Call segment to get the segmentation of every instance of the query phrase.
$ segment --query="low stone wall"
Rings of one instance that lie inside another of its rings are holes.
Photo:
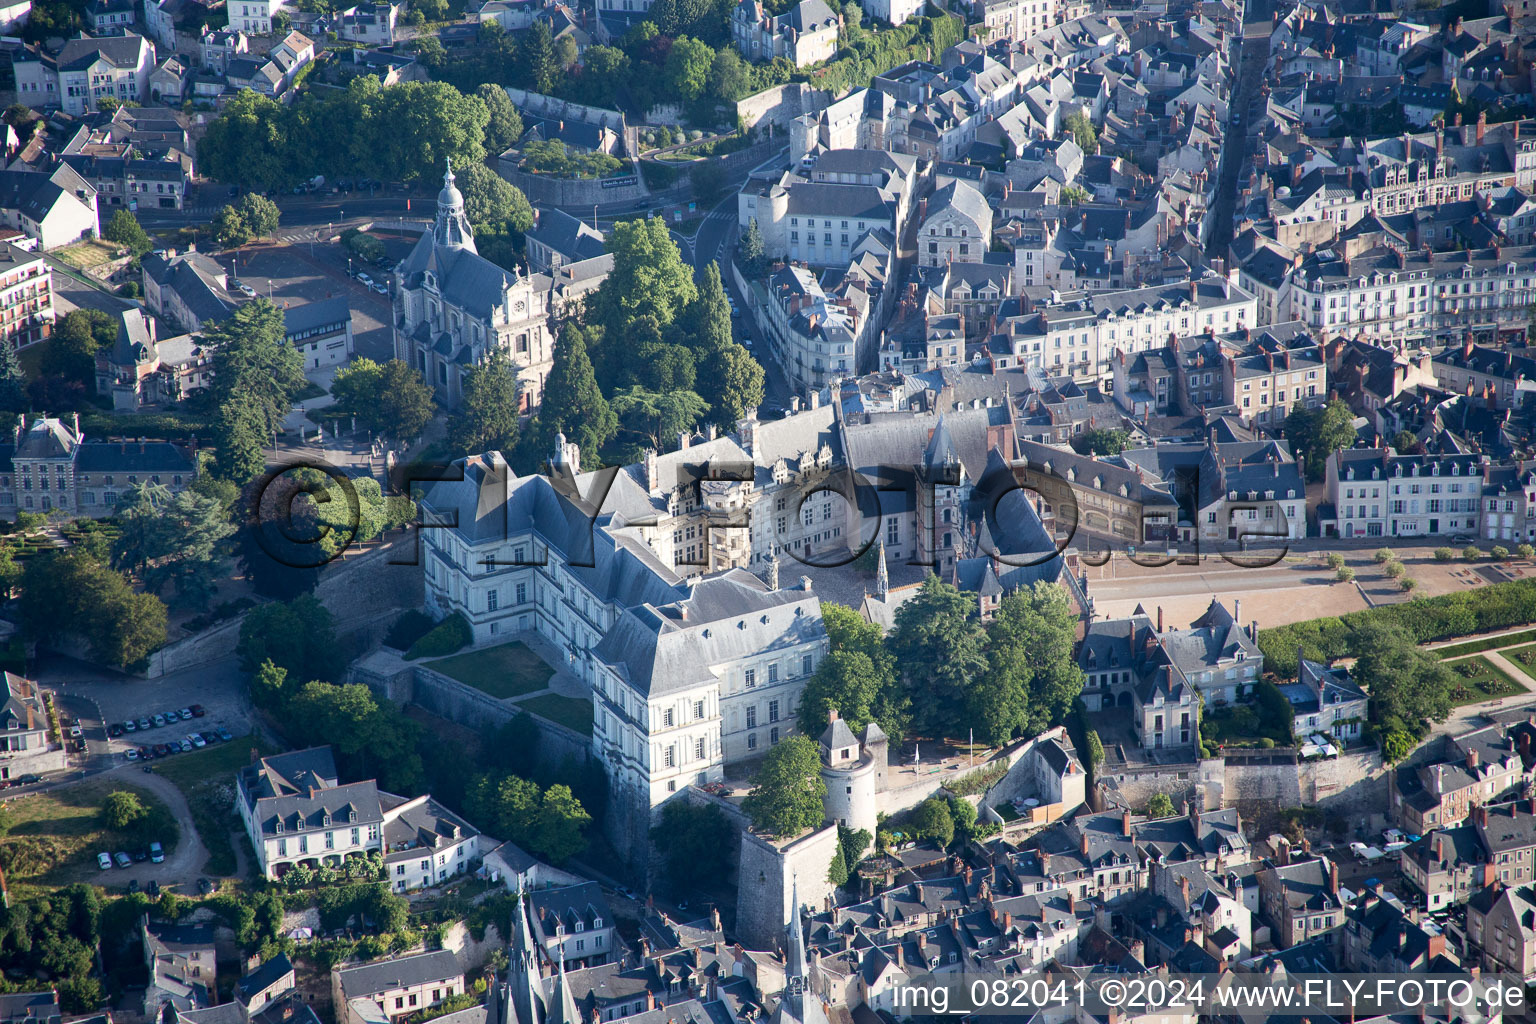
[[[414,665],[410,675],[410,691],[408,696],[400,696],[401,680],[394,680],[387,695],[392,699],[412,703],[440,717],[472,729],[501,726],[525,711],[519,706],[503,702],[475,688],[422,665]],[[570,756],[579,762],[590,756],[591,738],[531,712],[526,712],[539,727],[541,760],[559,762]]]
[[[152,679],[206,665],[233,656],[246,613],[242,613],[198,633],[166,645],[150,655],[144,676]]]
[[[601,179],[569,179],[528,173],[518,169],[515,162],[504,155],[497,160],[496,169],[501,176],[522,191],[532,203],[538,205],[590,209],[595,205],[631,204],[640,202],[648,196],[649,192],[637,170],[630,174]]]
[[[496,925],[492,923],[486,927],[483,938],[477,941],[464,921],[455,921],[446,929],[443,939],[443,948],[454,954],[461,969],[468,973],[483,967],[493,950],[505,947],[508,941],[502,938]]]

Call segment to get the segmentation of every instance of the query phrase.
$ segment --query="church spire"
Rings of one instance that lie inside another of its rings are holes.
[[[512,930],[508,972],[511,1005],[520,1024],[540,1024],[543,1014],[540,973],[537,955],[537,947],[530,933],[528,912],[523,891],[519,890],[512,923]]]
[[[804,992],[807,975],[807,961],[800,916],[800,903],[798,899],[798,879],[795,875],[792,880],[791,905],[788,926],[788,942],[786,958],[786,983],[789,991]]]
[[[438,197],[434,235],[437,245],[447,248],[477,252],[465,213],[463,196],[455,186],[455,177],[451,168],[451,158],[445,161],[444,185]]]
[[[785,971],[785,987],[769,1024],[829,1024],[824,1005],[811,989],[811,978],[800,916],[800,904],[798,896],[798,876],[792,880],[791,903],[789,914]]]
[[[558,964],[553,993],[550,1000],[545,1024],[581,1024],[581,1019],[578,1013],[566,975],[565,962],[565,935],[563,926],[557,926]]]
[[[884,540],[878,541],[876,583],[876,597],[882,602],[888,601],[889,585],[889,579]]]

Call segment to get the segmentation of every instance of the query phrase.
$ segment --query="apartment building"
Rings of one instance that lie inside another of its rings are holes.
[[[1327,502],[1334,507],[1336,520],[1322,522],[1324,534],[1343,537],[1448,536],[1460,533],[1475,533],[1479,528],[1479,513],[1486,457],[1473,454],[1402,455],[1390,448],[1341,450],[1329,456],[1326,471]]]
[[[787,60],[798,68],[829,60],[837,51],[842,19],[822,0],[802,0],[777,17],[766,13],[760,0],[741,0],[732,11],[730,25],[733,40],[744,57],[753,61]]]
[[[447,950],[435,950],[345,967],[332,967],[331,980],[333,1006],[338,1024],[378,1024],[382,1021],[398,1021],[436,1006],[446,999],[466,992],[464,973],[453,953]]]
[[[55,315],[51,283],[51,272],[41,253],[27,251],[9,242],[0,241],[0,343],[19,349],[46,339],[50,336]]]
[[[57,56],[57,69],[59,105],[65,113],[78,116],[97,110],[98,100],[109,97],[121,104],[129,102],[144,103],[148,101],[148,80],[156,60],[154,43],[147,38],[131,33],[98,38],[82,37],[69,40]]]

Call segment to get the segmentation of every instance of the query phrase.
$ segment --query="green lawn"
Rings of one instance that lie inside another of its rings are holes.
[[[112,873],[100,871],[96,861],[98,852],[130,852],[147,847],[150,841],[159,840],[169,853],[179,839],[179,828],[169,809],[155,795],[123,780],[95,779],[5,802],[11,825],[0,845],[0,857],[12,899],[29,897],[34,889],[52,888],[79,880],[114,885],[126,880]],[[127,833],[108,831],[100,821],[100,806],[108,794],[119,789],[136,793],[148,809],[142,826]]]
[[[517,703],[520,707],[583,734],[590,735],[592,731],[593,718],[592,703],[588,700],[551,693],[529,698]]]
[[[1490,699],[1525,693],[1526,689],[1482,655],[1474,656],[1448,663],[1456,683],[1452,694],[1453,706],[1480,703]]]
[[[1532,674],[1536,674],[1536,643],[1531,643],[1524,646],[1512,649],[1507,649],[1501,652],[1505,657]]]
[[[235,775],[239,768],[250,763],[252,746],[263,755],[275,753],[275,749],[255,736],[237,737],[233,740],[154,762],[154,771],[178,787],[185,796],[192,811],[193,823],[210,856],[204,870],[211,875],[228,876],[236,874],[238,866],[232,835],[242,828],[234,809]]]
[[[472,651],[425,663],[434,669],[501,700],[533,693],[546,688],[554,671],[523,643],[516,641],[499,646]]]
[[[1436,649],[1434,653],[1444,661],[1465,655],[1493,649],[1501,649],[1516,645],[1531,645],[1536,639],[1536,630],[1526,630],[1518,633],[1511,633],[1496,637],[1486,638]]]

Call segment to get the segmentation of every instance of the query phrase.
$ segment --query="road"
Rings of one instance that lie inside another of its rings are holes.
[[[142,887],[152,880],[163,886],[179,886],[188,894],[196,893],[196,880],[203,875],[203,869],[208,859],[208,852],[196,830],[188,803],[178,787],[166,779],[132,764],[123,764],[109,772],[125,784],[146,788],[165,803],[180,825],[180,836],[175,848],[160,865],[139,861],[127,869],[115,869],[102,877],[110,883],[136,878]]]
[[[1239,178],[1249,150],[1244,132],[1256,132],[1261,122],[1251,109],[1262,82],[1268,55],[1268,34],[1272,20],[1273,0],[1248,0],[1244,6],[1241,56],[1229,104],[1228,139],[1243,139],[1242,145],[1224,145],[1219,172],[1220,177],[1214,203],[1208,215],[1214,218],[1206,248],[1207,258],[1225,257],[1233,234]]]

